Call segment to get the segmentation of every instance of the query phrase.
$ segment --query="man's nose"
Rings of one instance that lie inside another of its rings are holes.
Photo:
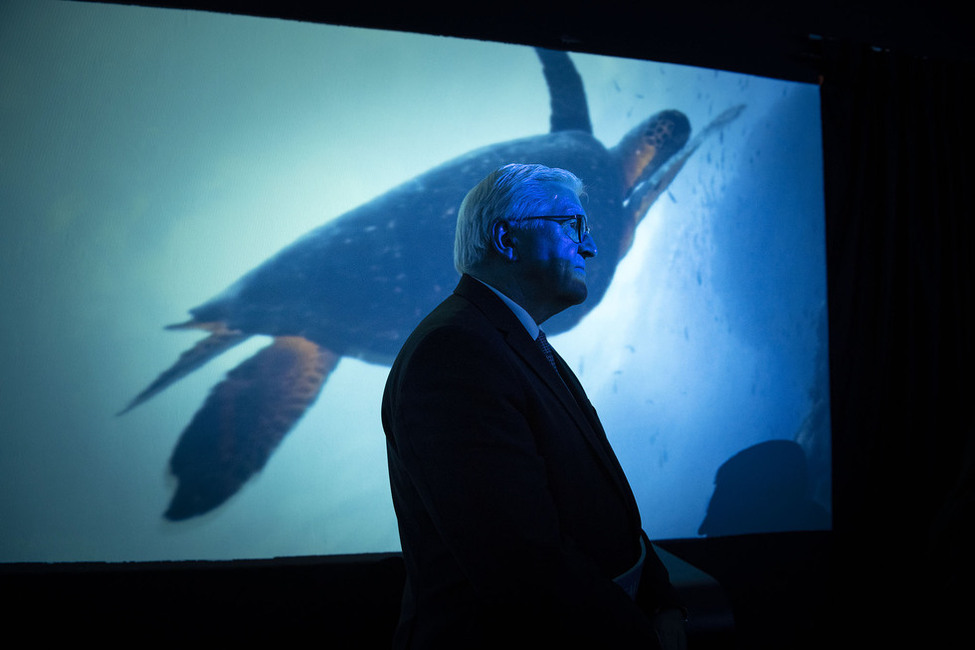
[[[594,240],[590,233],[586,233],[583,238],[581,243],[579,245],[579,253],[585,258],[591,258],[596,256],[598,251]]]

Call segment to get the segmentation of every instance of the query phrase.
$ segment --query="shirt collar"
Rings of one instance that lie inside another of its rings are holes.
[[[509,307],[525,328],[533,340],[537,339],[540,329],[538,325],[525,309],[491,285],[477,278],[474,278],[493,292]]]

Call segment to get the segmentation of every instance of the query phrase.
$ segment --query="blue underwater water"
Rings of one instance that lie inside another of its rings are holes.
[[[179,524],[161,518],[175,487],[165,468],[181,431],[224,374],[268,342],[261,336],[233,349],[128,414],[115,415],[200,335],[163,329],[309,230],[468,150],[548,131],[549,97],[532,49],[491,43],[209,14],[94,4],[14,1],[0,4],[0,425],[0,561],[220,559],[397,550],[398,540],[389,494],[379,403],[387,367],[343,358],[318,399],[256,477],[220,509]],[[572,54],[586,88],[596,138],[611,147],[636,123],[665,108],[684,111],[696,133],[729,106],[747,105],[740,118],[702,145],[643,221],[604,298],[571,330],[550,339],[586,386],[638,497],[646,527],[654,538],[695,537],[708,510],[718,468],[741,451],[770,440],[799,440],[809,459],[809,490],[828,511],[828,430],[809,426],[811,413],[828,413],[825,314],[825,266],[818,88],[811,86],[666,64]],[[403,242],[407,254],[422,258],[427,246],[420,236]],[[794,525],[773,518],[761,525],[773,530]]]

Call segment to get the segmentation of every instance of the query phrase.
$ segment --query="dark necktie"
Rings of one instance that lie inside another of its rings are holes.
[[[548,342],[544,332],[540,331],[535,341],[538,346],[548,361],[555,371],[561,382],[568,392],[577,403],[579,401],[574,392],[571,390],[559,371],[555,361],[553,350]]]
[[[543,331],[539,330],[539,333],[536,342],[550,364],[558,375],[558,369],[556,365],[552,349],[547,340],[547,338]]]

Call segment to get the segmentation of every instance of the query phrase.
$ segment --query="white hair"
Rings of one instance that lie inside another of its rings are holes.
[[[508,164],[493,171],[467,194],[459,209],[455,234],[454,255],[454,264],[459,273],[468,273],[483,260],[488,249],[494,223],[503,220],[514,222],[548,208],[548,202],[552,197],[542,184],[556,182],[567,186],[578,195],[582,192],[583,183],[571,172],[538,164]]]

